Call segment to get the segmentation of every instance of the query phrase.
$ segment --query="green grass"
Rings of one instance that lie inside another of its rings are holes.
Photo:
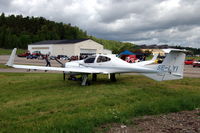
[[[0,48],[0,55],[10,55],[13,49],[6,49]],[[22,49],[17,49],[17,54],[20,54],[26,52],[26,50]]]
[[[4,64],[0,64],[0,68],[5,68],[3,69],[12,68],[8,66],[7,66]]]
[[[193,57],[186,57],[186,59],[189,59],[200,60],[200,57],[195,56]]]
[[[153,57],[153,55],[150,55],[146,57],[146,60],[151,60]]]
[[[128,124],[131,118],[137,116],[148,115],[180,111],[183,110],[191,110],[200,107],[200,93],[199,78],[186,78],[182,80],[159,82],[157,82],[142,76],[133,76],[123,75],[117,76],[118,81],[114,83],[108,81],[106,75],[99,75],[98,81],[89,86],[80,86],[79,82],[75,81],[62,81],[62,75],[58,74],[50,74],[46,73],[42,74],[34,73],[0,73],[0,132],[16,133],[31,132],[39,133],[50,132],[68,132],[73,133],[77,132],[86,133],[95,132],[96,127],[99,127],[104,124],[115,122]]]

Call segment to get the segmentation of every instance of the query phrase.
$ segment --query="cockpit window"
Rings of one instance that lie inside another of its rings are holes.
[[[96,56],[92,56],[87,58],[83,61],[86,63],[94,63]]]
[[[97,63],[110,61],[111,59],[105,56],[99,56],[97,60]]]

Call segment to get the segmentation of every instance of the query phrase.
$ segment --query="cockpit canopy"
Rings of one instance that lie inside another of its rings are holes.
[[[103,62],[107,62],[111,60],[109,57],[103,56],[99,55],[101,56],[98,56],[97,63]]]
[[[87,58],[84,60],[84,63],[94,63],[96,58],[96,59],[96,63],[102,63],[102,62],[107,62],[111,60],[112,59],[106,56],[99,55],[99,56],[91,56]],[[96,59],[97,58],[97,59]]]
[[[96,56],[89,56],[91,57],[87,57],[84,61],[84,63],[94,63]]]

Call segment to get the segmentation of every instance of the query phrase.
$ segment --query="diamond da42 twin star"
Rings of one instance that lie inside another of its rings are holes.
[[[96,80],[97,74],[108,74],[111,80],[112,81],[116,81],[115,74],[124,73],[139,73],[153,79],[158,81],[179,79],[183,78],[183,74],[185,55],[185,51],[176,49],[172,49],[161,64],[152,64],[157,56],[152,59],[153,60],[134,63],[129,63],[119,58],[114,55],[109,55],[99,54],[91,56],[83,60],[75,61],[73,61],[65,63],[64,67],[50,67],[40,66],[22,65],[14,64],[14,61],[16,53],[17,48],[14,48],[6,65],[11,67],[31,70],[40,70],[57,71],[61,71],[65,74],[73,75],[74,74],[78,75],[82,75],[82,81],[81,85],[87,85],[88,81],[88,74],[92,74],[93,81],[94,80]]]

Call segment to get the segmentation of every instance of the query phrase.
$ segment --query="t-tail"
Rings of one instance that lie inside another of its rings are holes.
[[[183,77],[184,66],[185,54],[186,51],[177,49],[173,49],[169,54],[168,53],[162,64],[161,64],[146,66],[157,70],[157,73],[144,73],[142,74],[148,77],[158,81],[169,80],[182,79]]]

